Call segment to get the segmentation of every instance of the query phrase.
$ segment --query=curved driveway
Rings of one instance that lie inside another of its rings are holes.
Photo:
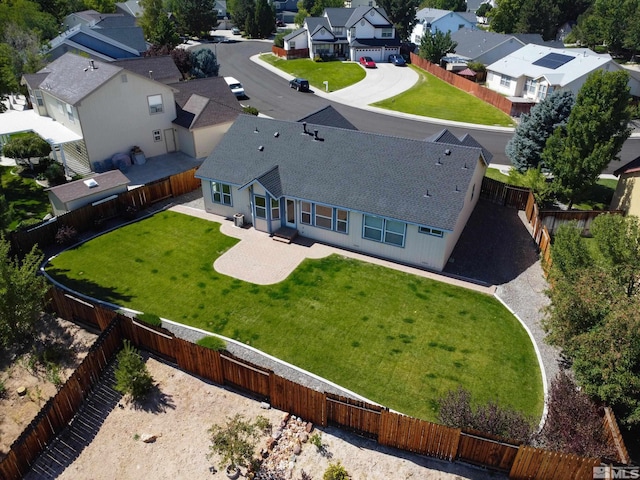
[[[359,129],[365,131],[416,139],[422,139],[441,131],[445,124],[459,138],[468,132],[494,155],[492,163],[498,165],[511,165],[504,152],[506,144],[512,135],[512,131],[475,125],[453,126],[450,122],[411,115],[396,113],[371,107],[364,108],[366,103],[363,97],[371,88],[364,88],[362,82],[346,89],[326,95],[323,91],[312,94],[303,94],[289,88],[283,72],[275,72],[264,67],[264,62],[256,63],[250,59],[260,53],[271,52],[272,41],[243,41],[235,43],[207,44],[202,46],[215,51],[221,66],[219,75],[234,76],[240,80],[250,97],[244,102],[258,109],[261,113],[277,119],[295,121],[330,104]],[[623,164],[632,160],[640,154],[640,135],[637,134],[626,142],[620,155],[622,162],[613,161],[602,173],[611,173]],[[395,92],[396,85],[392,82],[386,82],[375,87]],[[397,70],[406,71],[411,69],[392,67]],[[358,94],[345,95],[345,91]],[[375,102],[381,98],[373,98]]]

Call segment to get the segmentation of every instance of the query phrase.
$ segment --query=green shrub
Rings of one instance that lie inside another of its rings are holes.
[[[136,319],[146,324],[157,327],[162,327],[162,322],[159,316],[152,313],[142,313],[137,315],[136,314]]]
[[[59,185],[65,183],[65,178],[64,169],[62,165],[56,162],[50,164],[45,171],[44,175],[50,186]]]
[[[486,67],[483,63],[479,62],[468,62],[467,65],[468,68],[478,73],[482,72],[486,72]]]
[[[313,445],[319,450],[321,450],[323,446],[321,437],[319,433],[315,433],[310,437],[309,442]]]
[[[72,226],[61,226],[56,233],[55,240],[58,245],[66,246],[71,245],[76,242],[78,235],[77,230]]]
[[[213,425],[209,430],[211,444],[208,457],[216,453],[220,458],[220,469],[227,468],[234,470],[239,467],[244,467],[248,466],[253,456],[254,451],[258,436],[257,428],[255,424],[249,421],[241,414],[237,414],[233,417],[227,417],[226,425]]]
[[[197,341],[197,345],[216,351],[221,351],[226,349],[226,342],[218,337],[212,336],[208,336],[202,338]]]
[[[349,476],[345,468],[339,462],[335,464],[331,463],[325,472],[323,476],[323,480],[349,480]]]
[[[115,372],[116,383],[114,387],[117,391],[125,395],[130,395],[134,401],[138,401],[144,398],[153,387],[153,379],[137,349],[134,348],[128,340],[124,340],[124,346],[117,356],[117,366]]]
[[[250,115],[258,116],[259,112],[257,108],[250,106],[244,106],[243,108],[243,112]]]

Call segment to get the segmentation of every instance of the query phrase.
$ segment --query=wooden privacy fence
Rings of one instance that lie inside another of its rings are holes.
[[[43,407],[38,414],[12,445],[7,455],[0,463],[0,478],[10,480],[22,478],[28,471],[31,465],[49,442],[65,428],[78,411],[83,401],[98,382],[101,374],[114,354],[121,346],[122,337],[115,322],[106,328],[94,343],[81,364],[55,395]]]
[[[491,178],[485,176],[482,182],[480,196],[492,202],[504,206],[513,207],[523,211],[526,207],[530,192],[530,190],[526,188],[512,186]]]
[[[81,233],[100,226],[102,222],[109,219],[125,213],[128,207],[142,209],[161,200],[172,197],[176,197],[195,190],[201,187],[201,181],[195,178],[196,167],[188,171],[121,193],[114,199],[100,203],[87,205],[59,216],[55,220],[45,221],[26,230],[10,232],[8,236],[14,251],[25,253],[37,244],[41,249],[54,244],[57,231],[64,226],[73,227],[77,232]]]

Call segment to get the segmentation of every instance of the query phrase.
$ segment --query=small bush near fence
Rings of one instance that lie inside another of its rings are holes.
[[[197,345],[216,351],[222,351],[226,349],[226,342],[218,337],[212,336],[208,336],[202,338],[196,342]]]
[[[151,313],[142,313],[137,315],[136,314],[136,319],[141,321],[145,323],[146,324],[157,327],[161,327],[162,326],[162,322],[159,316],[155,314]]]

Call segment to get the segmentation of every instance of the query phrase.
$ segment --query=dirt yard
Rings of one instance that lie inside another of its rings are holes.
[[[4,384],[6,392],[3,398],[0,398],[0,459],[4,458],[12,444],[40,410],[47,400],[57,392],[55,383],[63,384],[81,362],[97,336],[68,321],[46,316],[39,327],[42,333],[31,351],[20,356],[11,364],[0,364],[0,379]],[[22,396],[17,392],[20,387],[25,387],[25,392]],[[51,365],[57,363],[61,365],[59,369]],[[49,361],[49,368],[45,365]]]
[[[210,443],[207,431],[213,423],[224,423],[226,417],[239,413],[252,420],[261,414],[270,420],[276,431],[283,420],[284,412],[272,409],[263,409],[260,402],[208,383],[150,357],[147,361],[148,368],[158,386],[159,391],[153,404],[138,408],[122,401],[109,413],[96,436],[58,478],[63,479],[91,478],[95,480],[110,479],[152,478],[158,479],[199,478],[226,479],[226,473],[220,469],[216,457],[207,458]],[[447,480],[462,479],[499,478],[481,470],[434,460],[378,446],[375,442],[331,428],[315,429],[310,433],[321,433],[324,454],[309,442],[305,431],[307,426],[303,419],[290,419],[264,463],[283,474],[277,477],[265,475],[256,478],[300,479],[303,469],[312,479],[320,480],[329,463],[340,461],[354,480],[431,479]],[[268,436],[263,436],[255,452],[267,446]],[[158,437],[151,443],[142,442],[148,436]],[[299,454],[293,453],[296,443],[302,448]]]

